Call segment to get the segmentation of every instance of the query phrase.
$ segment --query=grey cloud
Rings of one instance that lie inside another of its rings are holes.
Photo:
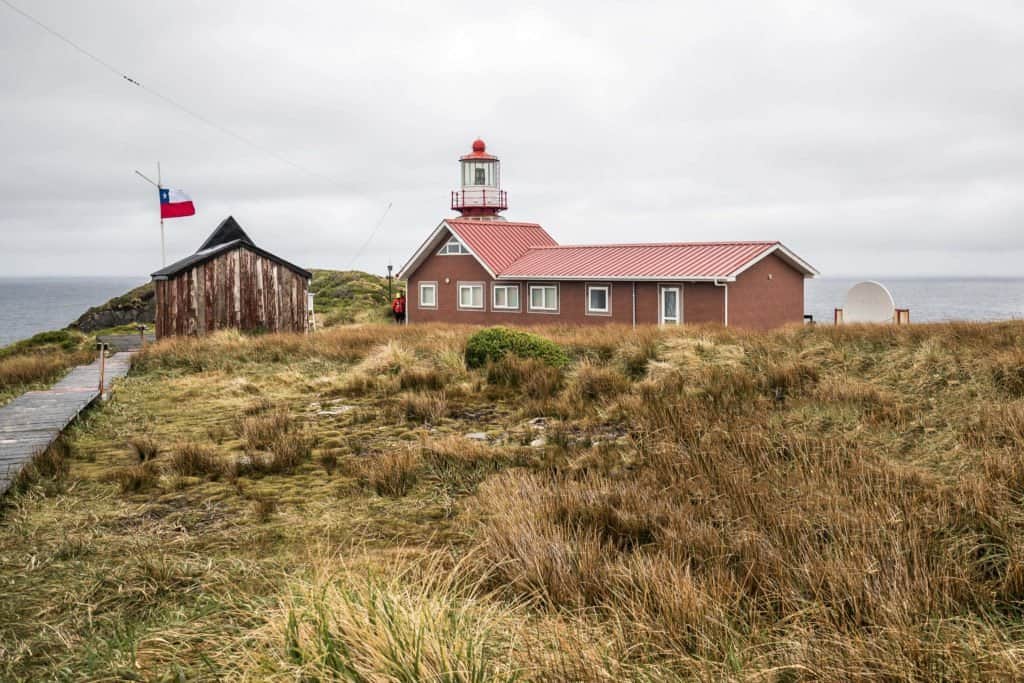
[[[387,259],[400,264],[448,211],[448,192],[457,182],[456,159],[479,134],[502,159],[511,217],[540,221],[562,242],[780,238],[827,274],[898,273],[1020,274],[1024,137],[1018,118],[1024,107],[1024,8],[1014,2],[805,2],[589,3],[489,7],[481,13],[479,3],[328,3],[294,6],[266,2],[149,4],[116,0],[88,3],[20,0],[23,7],[146,85],[309,170],[308,174],[218,132],[108,72],[0,5],[0,274],[99,273],[143,275],[160,266],[155,194],[131,172],[163,162],[165,182],[192,194],[200,215],[167,223],[169,256],[189,254],[224,215],[233,212],[262,244],[308,266],[346,268],[389,202],[394,204],[380,233],[354,266],[381,273]]]

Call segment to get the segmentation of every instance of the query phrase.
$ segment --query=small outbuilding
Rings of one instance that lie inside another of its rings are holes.
[[[202,335],[221,329],[233,328],[245,331],[294,332],[306,331],[308,322],[307,302],[311,273],[255,245],[235,219],[229,215],[214,231],[194,254],[152,273],[156,296],[156,338],[177,335]]]

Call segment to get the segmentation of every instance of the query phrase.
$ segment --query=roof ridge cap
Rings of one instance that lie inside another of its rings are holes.
[[[542,227],[540,223],[528,221],[491,220],[483,220],[468,218],[445,218],[442,222],[451,223],[449,222],[465,223],[485,225],[497,225],[501,226],[520,225],[524,225]]]
[[[531,249],[553,249],[576,248],[608,248],[641,247],[676,246],[708,246],[719,245],[723,246],[754,245],[762,245],[769,246],[781,244],[779,240],[750,240],[746,241],[715,241],[693,242],[655,242],[621,243],[575,244],[562,244],[531,247]]]

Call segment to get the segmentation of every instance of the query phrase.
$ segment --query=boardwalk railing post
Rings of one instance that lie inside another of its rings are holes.
[[[99,341],[98,346],[100,352],[99,381],[98,390],[101,401],[103,397],[105,378],[105,365],[106,349],[107,345]]]

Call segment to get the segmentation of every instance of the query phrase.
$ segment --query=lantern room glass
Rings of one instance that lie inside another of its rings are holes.
[[[499,168],[497,160],[466,160],[461,162],[462,168],[462,186],[466,187],[473,186],[499,188]]]

